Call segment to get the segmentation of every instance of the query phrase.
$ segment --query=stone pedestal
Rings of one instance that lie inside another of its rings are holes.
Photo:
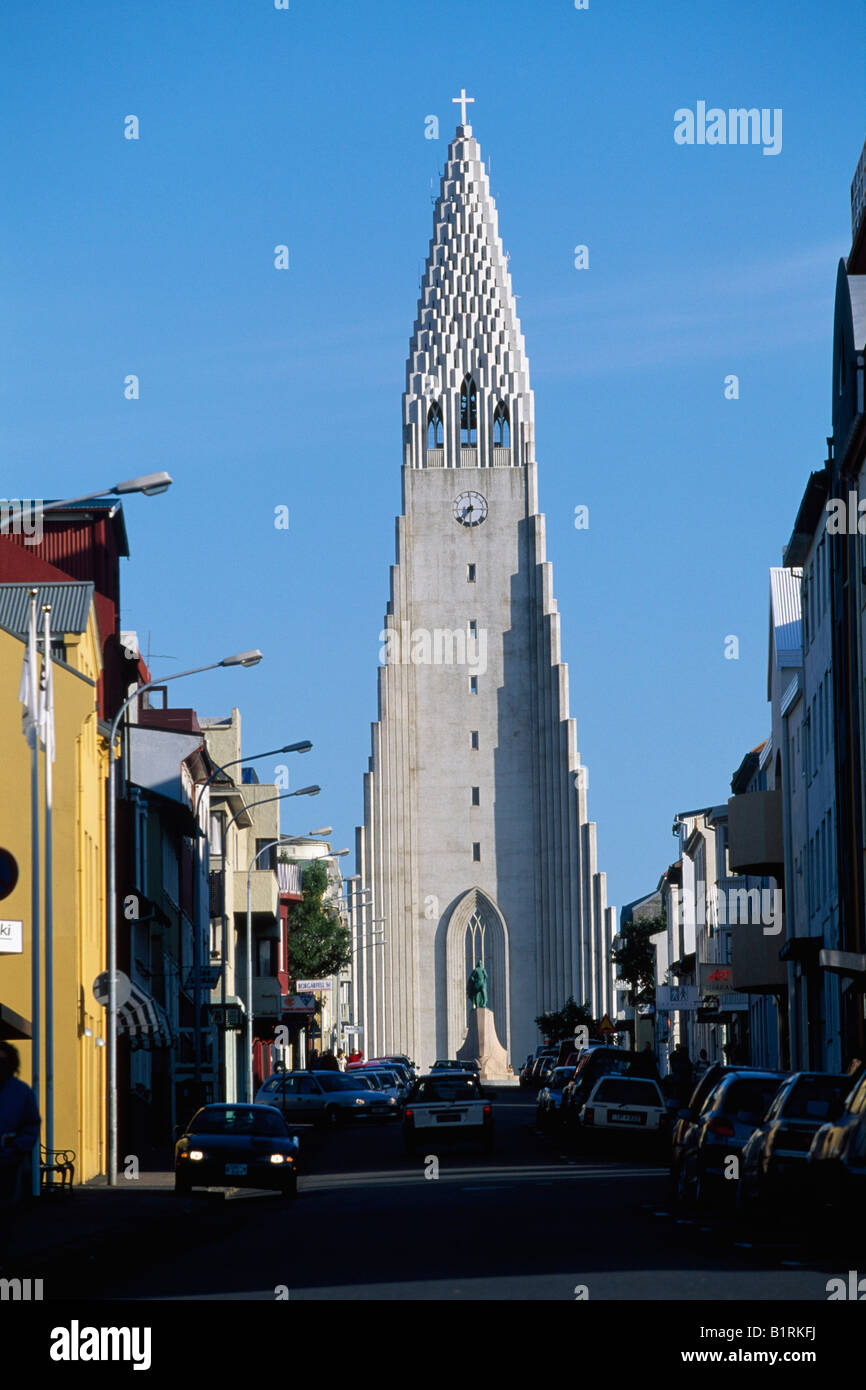
[[[481,1080],[485,1082],[502,1081],[509,1079],[507,1055],[497,1037],[493,1013],[489,1008],[477,1008],[472,1010],[467,1036],[456,1055],[457,1061],[477,1061],[480,1067]]]

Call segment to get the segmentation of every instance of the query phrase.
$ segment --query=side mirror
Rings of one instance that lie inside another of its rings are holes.
[[[173,1138],[176,1143],[179,1140],[185,1131],[183,1126],[177,1123],[173,1128]]]

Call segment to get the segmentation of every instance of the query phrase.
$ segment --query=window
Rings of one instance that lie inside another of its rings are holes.
[[[433,402],[428,409],[427,422],[427,449],[441,448],[444,443],[444,432],[441,408],[438,402]]]
[[[273,842],[273,837],[256,839],[256,857],[254,869],[276,871],[277,859],[277,847]]]
[[[480,862],[481,858],[481,849],[480,842],[473,842],[473,862]]]
[[[460,399],[460,411],[461,445],[470,446],[477,444],[477,393],[474,380],[468,375],[463,382]]]
[[[476,564],[467,564],[467,582],[472,583],[476,582]]]
[[[480,788],[474,785],[471,789],[471,804],[474,806],[480,806]]]
[[[473,636],[477,636],[477,620],[471,618],[468,625],[469,629],[469,634]]]
[[[478,676],[472,676],[469,678],[470,682],[470,694],[477,695],[478,691]]]
[[[504,402],[499,402],[494,412],[493,431],[493,447],[510,448],[510,428],[508,408]]]
[[[474,751],[479,749],[479,731],[473,730],[471,733],[471,747]]]

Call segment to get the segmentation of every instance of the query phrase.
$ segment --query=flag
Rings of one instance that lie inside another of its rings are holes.
[[[38,724],[39,739],[48,759],[54,762],[54,712],[53,667],[50,649],[50,606],[43,606],[44,620],[43,626],[44,644],[44,652],[39,693]]]
[[[35,738],[39,713],[39,701],[37,687],[36,591],[31,589],[30,598],[30,613],[28,639],[23,663],[18,697],[23,706],[22,715],[22,732],[31,747],[35,747]]]

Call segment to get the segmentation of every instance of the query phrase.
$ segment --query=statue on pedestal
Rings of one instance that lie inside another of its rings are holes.
[[[472,1004],[473,1008],[488,1008],[488,977],[482,961],[479,961],[471,973],[467,986],[467,995]]]

